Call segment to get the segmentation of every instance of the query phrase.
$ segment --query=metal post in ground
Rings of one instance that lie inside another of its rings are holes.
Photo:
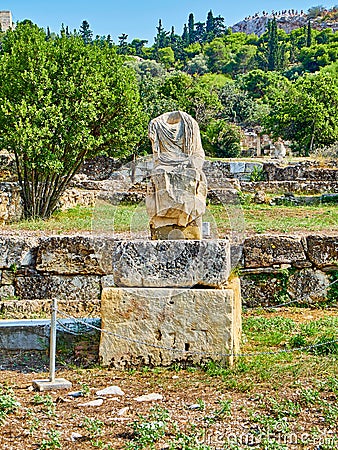
[[[38,380],[33,380],[32,384],[34,388],[40,391],[43,391],[59,389],[67,389],[72,387],[72,383],[62,378],[55,379],[55,372],[56,368],[55,364],[56,358],[56,336],[57,314],[57,299],[53,297],[51,308],[50,335],[50,345],[49,354],[50,358],[49,373],[49,380],[42,379]]]
[[[49,381],[51,382],[55,382],[55,370],[56,348],[56,332],[57,310],[57,299],[53,297],[52,304],[51,320],[50,329],[50,350],[49,354],[50,358],[50,372]]]

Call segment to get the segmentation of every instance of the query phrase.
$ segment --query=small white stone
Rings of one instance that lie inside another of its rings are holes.
[[[80,407],[97,407],[102,405],[103,403],[103,399],[98,399],[96,400],[95,400],[84,403],[77,405]]]
[[[161,394],[155,393],[152,393],[144,395],[134,398],[135,401],[140,402],[147,402],[161,400],[163,399],[163,396]]]
[[[111,386],[104,389],[100,390],[96,392],[96,395],[100,396],[109,395],[118,395],[122,396],[126,394],[117,386]]]
[[[81,439],[83,436],[81,434],[74,432],[72,432],[71,437],[71,441],[73,441],[73,442],[77,440],[77,439]]]
[[[118,416],[122,416],[126,414],[129,410],[131,408],[127,407],[123,407],[125,408],[120,409],[117,413]]]
[[[201,406],[198,404],[193,404],[189,406],[188,409],[192,410],[201,409]]]

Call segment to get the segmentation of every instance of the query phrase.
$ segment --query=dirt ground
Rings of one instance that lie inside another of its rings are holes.
[[[246,436],[255,436],[260,439],[260,425],[249,418],[262,411],[261,399],[270,394],[274,386],[257,386],[254,392],[246,393],[232,392],[225,388],[221,379],[208,376],[202,372],[192,373],[185,371],[178,372],[168,371],[158,374],[150,373],[132,374],[96,369],[91,371],[73,370],[61,371],[57,374],[71,381],[74,389],[81,389],[81,383],[85,383],[91,388],[86,397],[75,398],[68,396],[66,391],[51,392],[54,413],[50,413],[46,404],[36,404],[36,394],[31,389],[31,381],[42,375],[32,373],[26,374],[10,371],[0,372],[0,382],[11,386],[21,406],[17,413],[10,415],[2,428],[0,440],[1,449],[15,450],[20,449],[59,448],[40,446],[49,438],[48,431],[55,430],[59,432],[62,448],[73,449],[95,449],[95,437],[86,423],[86,418],[102,421],[104,425],[99,441],[110,446],[101,448],[124,449],[133,439],[132,421],[139,419],[139,415],[148,416],[155,404],[167,410],[171,416],[168,434],[159,441],[157,448],[169,448],[168,442],[175,439],[174,422],[187,435],[196,436],[205,431],[205,437],[200,436],[199,441],[213,449],[226,448],[226,444],[237,439],[239,443]],[[313,430],[316,426],[321,435],[328,439],[337,438],[337,427],[325,425],[319,410],[305,408],[296,419],[290,419],[297,437],[313,435]],[[122,396],[106,396],[101,406],[81,406],[81,404],[98,398],[94,391],[117,384],[126,394]],[[231,400],[231,413],[218,418],[213,424],[211,419],[220,407],[220,401]],[[136,402],[135,397],[149,393],[157,393],[162,395],[164,399],[151,402]],[[288,435],[282,433],[283,420],[270,430],[274,437],[285,441]],[[288,387],[276,390],[285,398],[292,400],[296,397],[295,389]],[[300,443],[286,448],[325,448],[310,444],[309,446]],[[197,448],[180,446],[174,448]],[[195,432],[190,426],[196,425]]]
[[[0,354],[0,419],[9,397],[20,403],[0,423],[0,448],[8,450],[55,449],[138,449],[198,450],[245,449],[253,448],[268,450],[306,449],[329,450],[338,449],[338,364],[335,355],[317,356],[299,353],[240,360],[233,369],[203,368],[184,368],[177,367],[119,371],[103,368],[97,365],[85,368],[80,359],[65,361],[58,364],[57,377],[62,377],[72,382],[72,389],[40,393],[32,390],[32,380],[48,377],[48,356],[40,352],[23,352],[19,354]],[[299,311],[285,308],[283,316],[300,322],[319,319],[328,315],[336,316],[338,311],[313,310]],[[116,385],[125,395],[97,395],[97,391]],[[147,394],[157,394],[157,401],[139,401],[135,398]],[[82,404],[99,400],[99,404],[88,406]],[[70,391],[80,392],[80,396],[69,396]],[[262,311],[262,315],[272,317],[274,313]],[[254,310],[245,315],[257,314]]]

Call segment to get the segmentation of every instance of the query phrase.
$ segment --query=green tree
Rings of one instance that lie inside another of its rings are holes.
[[[165,31],[165,30],[162,25],[162,21],[163,20],[159,19],[159,23],[157,27],[156,26],[157,31],[157,35],[155,37],[155,44],[154,44],[156,49],[163,48],[168,46],[170,40],[169,37],[169,32]]]
[[[206,33],[213,33],[214,31],[214,17],[212,11],[213,10],[210,10],[207,15],[207,17],[205,29]]]
[[[183,110],[192,115],[197,120],[201,127],[204,127],[211,118],[215,117],[217,113],[222,107],[218,98],[217,91],[214,87],[213,82],[205,78],[207,75],[199,77],[192,77],[185,73],[184,73],[178,71],[165,78],[159,89],[159,94],[167,99],[175,102],[178,108]]]
[[[268,26],[268,43],[267,47],[268,55],[268,70],[272,71],[277,69],[279,65],[278,58],[278,43],[277,24],[275,16],[272,21],[270,20],[269,19]]]
[[[118,54],[122,54],[124,55],[128,54],[128,45],[127,43],[128,35],[124,33],[122,35],[118,36],[119,41],[118,48],[117,50]]]
[[[241,138],[241,128],[224,120],[211,120],[204,132],[203,130],[201,134],[203,146],[207,155],[225,158],[239,157],[241,150],[240,142]]]
[[[82,163],[84,159],[106,152],[115,156],[128,154],[138,143],[145,130],[140,109],[137,85],[132,70],[124,66],[123,62],[109,46],[86,45],[80,36],[61,36],[52,41],[47,41],[45,32],[36,26],[19,24],[15,31],[7,32],[2,44],[3,50],[0,59],[0,147],[14,152],[26,217],[48,217],[56,209],[59,198]]]
[[[188,38],[189,44],[191,44],[195,42],[195,27],[194,16],[191,12],[189,15],[188,22]]]
[[[79,29],[80,36],[81,36],[85,44],[89,44],[92,42],[93,34],[92,30],[90,28],[88,21],[84,20],[81,25]]]
[[[205,40],[205,33],[206,35],[205,27],[205,23],[201,22],[197,22],[195,25],[195,40],[200,43],[203,43]]]
[[[158,51],[158,61],[164,65],[167,68],[172,67],[175,62],[175,57],[173,49],[170,47],[166,47],[164,48],[160,48]]]
[[[275,138],[280,137],[293,142],[293,146],[299,154],[307,156],[317,147],[330,145],[338,140],[338,125],[337,121],[338,111],[338,92],[337,79],[329,73],[321,72],[317,74],[308,74],[300,78],[288,87],[284,92],[284,98],[280,97],[276,102],[270,112],[265,121],[265,127],[268,132],[272,134]]]
[[[202,75],[207,73],[208,71],[207,59],[204,55],[198,54],[188,61],[185,67],[185,71],[191,75]]]
[[[220,100],[223,107],[219,115],[219,117],[231,122],[245,126],[250,126],[259,125],[262,117],[267,112],[267,108],[262,108],[262,104],[250,97],[246,91],[241,90],[235,82],[226,82],[219,95]]]
[[[189,37],[189,30],[186,24],[184,24],[184,26],[182,36],[182,40],[184,47],[186,47],[188,46],[190,42]]]
[[[208,65],[209,69],[213,72],[226,72],[226,66],[232,59],[231,50],[225,45],[224,40],[220,38],[216,38],[209,43],[205,45],[204,52],[208,59]]]
[[[325,10],[325,7],[321,5],[317,5],[319,6],[314,6],[308,9],[308,15],[307,13],[308,18],[315,18],[322,15]]]
[[[279,99],[285,99],[285,94],[290,84],[289,80],[278,72],[265,72],[260,69],[255,69],[243,75],[238,78],[239,84],[242,90],[247,91],[249,96],[255,99],[259,99],[268,104],[274,104]]]
[[[333,43],[331,44],[324,44],[314,45],[309,48],[305,46],[300,52],[298,58],[301,63],[304,70],[310,72],[314,72],[318,71],[322,67],[327,66],[338,59],[338,43]]]
[[[146,40],[136,39],[132,39],[134,40],[130,43],[130,48],[135,50],[135,55],[136,55],[140,57],[144,57],[144,46],[149,42]]]
[[[306,32],[306,45],[307,47],[311,47],[312,43],[312,32],[311,21],[309,20],[307,25]]]

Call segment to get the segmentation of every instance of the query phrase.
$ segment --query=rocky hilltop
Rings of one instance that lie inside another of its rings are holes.
[[[292,10],[286,11],[273,12],[269,13],[263,11],[263,13],[257,13],[253,16],[246,17],[244,20],[232,26],[231,28],[233,32],[243,32],[247,34],[254,34],[261,36],[266,30],[267,32],[268,21],[276,17],[277,25],[281,30],[282,28],[287,34],[294,30],[305,26],[308,22],[310,20],[313,29],[320,30],[328,28],[332,28],[334,32],[338,31],[338,18],[337,14],[333,14],[332,11],[324,11],[320,16],[313,18],[303,11]]]

